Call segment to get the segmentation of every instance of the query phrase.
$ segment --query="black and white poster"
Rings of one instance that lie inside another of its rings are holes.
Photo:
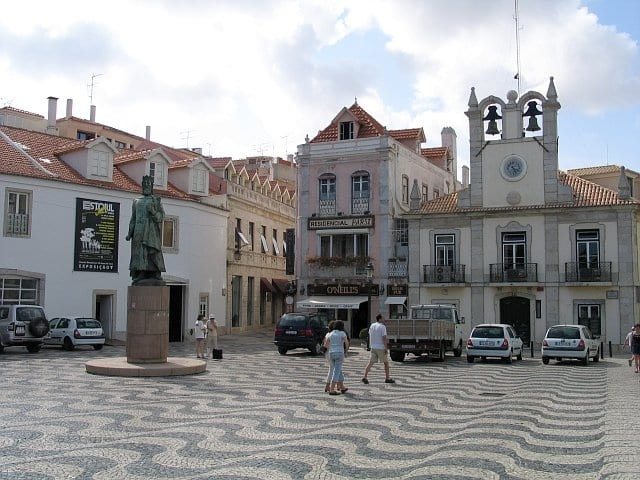
[[[118,273],[119,207],[119,203],[99,200],[76,198],[76,216],[74,258],[74,271],[107,272]]]

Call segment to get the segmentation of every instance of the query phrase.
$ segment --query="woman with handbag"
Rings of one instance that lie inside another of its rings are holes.
[[[328,384],[328,391],[329,395],[338,395],[338,389],[342,394],[346,393],[348,389],[344,385],[344,376],[342,371],[342,367],[349,345],[346,333],[344,331],[344,324],[340,319],[334,322],[334,328],[326,335],[323,345],[327,350],[327,354],[329,359],[329,373],[330,377],[327,378]]]

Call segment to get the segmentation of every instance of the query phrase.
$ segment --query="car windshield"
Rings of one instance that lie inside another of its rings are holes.
[[[77,328],[81,329],[92,328],[101,328],[101,326],[100,322],[94,319],[88,318],[78,318],[80,319],[76,319]]]
[[[574,327],[553,327],[549,329],[546,338],[570,339],[580,339],[580,332],[578,328]]]
[[[23,322],[29,322],[33,320],[40,319],[45,319],[44,313],[41,308],[29,307],[20,307],[16,309],[16,319]]]
[[[473,338],[504,338],[504,332],[502,327],[476,327],[473,332],[472,335]]]
[[[306,328],[307,317],[299,315],[285,315],[279,320],[278,326],[284,328]]]

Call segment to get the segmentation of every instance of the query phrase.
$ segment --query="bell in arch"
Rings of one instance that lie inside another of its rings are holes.
[[[497,120],[502,118],[497,112],[497,106],[493,105],[488,107],[487,115],[482,119],[489,121],[487,129],[485,133],[491,135],[495,135],[500,133],[497,127]]]
[[[543,112],[538,109],[536,101],[529,101],[527,104],[527,109],[525,113],[523,113],[523,117],[529,117],[529,121],[528,125],[525,130],[533,132],[533,131],[537,131],[541,130],[538,124],[536,117],[537,115],[541,115]]]

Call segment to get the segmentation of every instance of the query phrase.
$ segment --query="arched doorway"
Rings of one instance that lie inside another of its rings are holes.
[[[522,297],[513,296],[500,299],[500,318],[501,323],[511,325],[523,342],[525,346],[529,344],[531,339],[530,304],[530,299]]]

